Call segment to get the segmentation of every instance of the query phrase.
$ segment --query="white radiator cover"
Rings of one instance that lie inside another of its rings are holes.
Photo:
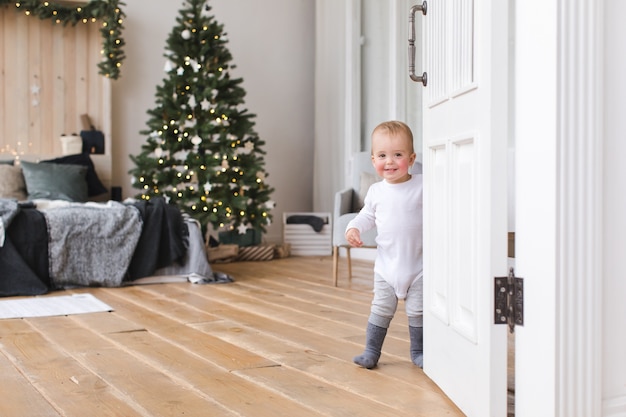
[[[294,256],[324,256],[331,255],[332,251],[332,221],[331,214],[327,212],[312,212],[306,213],[300,212],[296,213],[292,212],[285,212],[283,215],[283,242],[291,246],[290,253]],[[301,216],[313,216],[318,217],[324,220],[324,224],[320,232],[316,232],[310,224],[287,224],[287,218],[294,215]]]

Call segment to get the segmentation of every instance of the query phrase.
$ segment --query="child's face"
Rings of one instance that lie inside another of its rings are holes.
[[[404,182],[410,179],[409,168],[413,165],[416,156],[411,143],[409,139],[402,135],[393,135],[388,132],[375,132],[372,136],[372,162],[379,176],[384,179],[389,183],[399,183]]]

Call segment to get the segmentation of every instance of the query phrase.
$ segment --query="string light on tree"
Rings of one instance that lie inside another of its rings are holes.
[[[139,198],[148,199],[162,195],[200,221],[205,230],[210,227],[218,231],[230,231],[236,234],[246,234],[251,231],[262,233],[272,220],[271,211],[275,204],[269,199],[274,189],[266,183],[267,175],[264,168],[264,143],[253,129],[255,116],[244,107],[245,92],[241,86],[242,78],[231,78],[232,61],[223,27],[209,13],[210,9],[207,0],[184,0],[175,25],[167,39],[164,68],[165,78],[157,89],[155,106],[148,111],[147,128],[141,132],[147,137],[139,155],[130,156],[136,167],[129,172],[133,177],[133,186],[140,191]]]

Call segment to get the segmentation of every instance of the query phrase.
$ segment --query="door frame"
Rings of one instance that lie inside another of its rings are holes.
[[[516,2],[515,66],[516,80],[515,98],[516,150],[516,274],[524,278],[525,308],[524,326],[516,328],[516,417],[551,415],[564,417],[601,415],[602,389],[601,369],[602,333],[601,293],[602,289],[602,102],[603,0],[525,0]]]

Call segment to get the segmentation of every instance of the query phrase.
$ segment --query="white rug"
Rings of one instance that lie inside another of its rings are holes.
[[[22,318],[56,316],[100,312],[113,311],[113,308],[88,293],[65,296],[47,297],[38,297],[9,300],[4,300],[0,301],[0,319]]]

